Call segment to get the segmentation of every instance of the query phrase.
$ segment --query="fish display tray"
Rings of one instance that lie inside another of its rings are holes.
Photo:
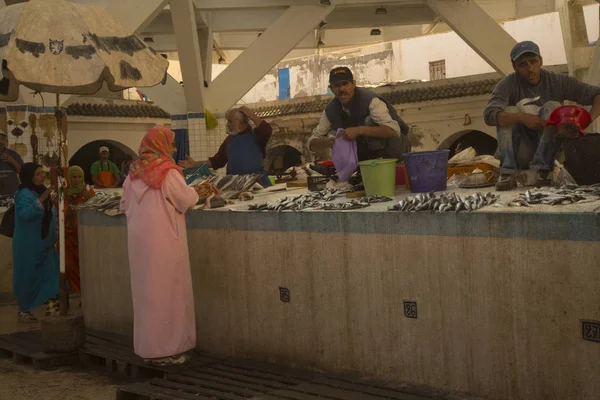
[[[132,337],[88,329],[86,331],[86,341],[83,347],[79,351],[80,358],[84,366],[95,369],[102,369],[108,376],[119,378],[138,381],[139,380],[147,380],[153,378],[162,378],[167,371],[173,371],[175,367],[163,367],[146,364],[143,359],[134,353]],[[205,365],[217,362],[220,359],[200,354],[195,357],[192,365]]]
[[[0,335],[0,357],[12,358],[14,362],[31,364],[34,368],[43,369],[51,369],[68,365],[73,365],[79,363],[78,352],[60,353],[53,353],[45,352],[42,340],[42,334],[40,330],[32,330],[30,331],[18,332],[4,335]]]
[[[163,379],[152,379],[146,382],[121,386],[117,391],[116,400],[165,399],[182,400],[186,399],[205,400],[212,399],[235,400],[250,399],[263,400],[316,399],[344,400],[353,399],[376,400],[392,399],[397,400],[427,400],[431,398],[411,391],[401,391],[372,382],[366,382],[342,376],[326,376],[315,372],[246,360],[230,360],[213,365],[199,368],[191,366],[177,373],[168,373]]]

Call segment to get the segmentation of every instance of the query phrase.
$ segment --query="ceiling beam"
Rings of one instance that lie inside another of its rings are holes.
[[[459,0],[427,0],[427,4],[481,57],[504,77],[514,71],[509,56],[511,50],[516,43],[515,39],[510,35],[474,1],[466,2]]]
[[[436,15],[428,6],[413,6],[405,7],[401,6],[387,7],[387,14],[375,14],[376,7],[372,7],[362,7],[344,8],[340,9],[336,8],[327,19],[327,29],[338,29],[375,27],[405,25],[415,25],[428,24],[434,21]]]
[[[194,0],[194,3],[197,9],[202,10],[232,9],[251,8],[287,7],[294,5],[315,5],[319,4],[319,0]]]
[[[194,0],[195,7],[200,10],[213,10],[232,9],[255,8],[284,7],[306,5],[322,5],[321,0]],[[424,0],[334,0],[330,0],[332,5],[337,6],[360,6],[369,5],[384,6],[391,5],[420,5],[424,4]]]
[[[428,24],[434,21],[436,16],[429,7],[417,6],[396,6],[387,8],[388,12],[382,15],[375,14],[376,7],[355,7],[336,9],[328,16],[326,29],[371,28],[375,27],[417,25]],[[236,10],[232,9],[215,11],[211,11],[211,28],[214,33],[229,32],[261,32],[265,30],[284,13],[286,9],[280,8]],[[169,11],[164,11],[140,35],[145,36],[172,33],[173,29]],[[199,21],[199,26],[203,25],[205,21]]]
[[[222,113],[238,101],[242,97],[304,38],[311,33],[328,14],[332,12],[333,7],[315,6],[301,6],[291,7],[274,23],[264,33],[214,80],[208,91],[212,110],[217,113]]]
[[[251,31],[256,30],[262,31],[266,29],[284,13],[287,8],[282,7],[278,8],[237,10],[221,10],[212,12],[212,26],[213,32]]]

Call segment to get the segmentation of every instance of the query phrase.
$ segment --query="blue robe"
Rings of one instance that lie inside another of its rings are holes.
[[[41,228],[44,211],[38,201],[39,195],[28,189],[21,189],[16,193],[15,202],[15,226],[12,246],[13,250],[13,289],[17,298],[19,311],[24,312],[33,310],[57,295],[59,291],[59,259],[55,245],[57,240],[56,221],[56,214],[53,207],[52,212],[52,218],[50,223],[49,232],[45,239],[41,238]]]

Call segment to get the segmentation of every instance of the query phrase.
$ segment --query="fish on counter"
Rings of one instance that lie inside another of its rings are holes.
[[[200,178],[193,182],[190,186],[195,186],[209,183],[213,185],[221,192],[221,196],[226,200],[237,199],[241,193],[247,192],[251,191],[254,185],[261,179],[262,175],[260,174],[248,174],[246,175],[223,175],[225,176],[216,175]]]
[[[14,205],[14,195],[0,195],[0,207],[4,207],[9,208]]]
[[[551,206],[576,204],[600,200],[600,184],[586,186],[568,185],[557,188],[553,187],[545,187],[528,190],[524,193],[520,193],[518,197],[509,202],[507,205],[513,207],[527,207],[533,205],[549,205]]]
[[[295,211],[312,210],[323,209],[323,204],[329,202],[351,190],[350,188],[336,189],[328,188],[317,192],[310,192],[299,195],[287,197],[274,201],[257,204],[251,204],[248,209],[252,211],[286,211],[284,210]]]
[[[388,211],[419,212],[426,211],[440,213],[447,212],[474,211],[493,204],[501,197],[490,192],[483,194],[479,192],[473,195],[465,196],[460,196],[453,192],[446,192],[442,193],[438,196],[433,192],[428,193],[422,193],[418,194],[414,197],[408,197],[389,207]]]
[[[112,194],[101,190],[95,190],[95,196],[91,198],[83,204],[73,207],[75,209],[93,209],[93,210],[105,212],[109,210],[119,210],[121,196]]]

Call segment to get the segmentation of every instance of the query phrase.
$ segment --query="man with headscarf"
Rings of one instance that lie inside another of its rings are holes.
[[[371,90],[361,87],[357,87],[352,73],[348,67],[336,67],[330,71],[329,81],[331,90],[335,96],[326,107],[317,126],[308,141],[308,146],[311,151],[315,152],[331,148],[336,140],[336,132],[340,130],[337,136],[356,142],[357,146],[357,156],[359,161],[381,158],[393,158],[401,160],[404,153],[410,152],[409,127],[400,117],[394,107],[384,99]]]
[[[193,291],[186,228],[185,213],[198,202],[198,195],[194,189],[187,186],[181,170],[174,162],[172,156],[175,151],[174,143],[175,133],[161,126],[156,126],[147,133],[138,149],[139,159],[132,162],[129,174],[124,183],[120,209],[127,217],[128,252],[134,315],[134,352],[150,363],[160,365],[175,365],[187,362],[190,358],[188,352],[196,346],[196,333]]]
[[[0,130],[0,195],[13,195],[16,191],[18,189],[19,183],[18,175],[23,164],[23,161],[18,153],[8,148],[8,137],[5,131]]]
[[[226,114],[228,135],[219,148],[218,152],[207,160],[198,162],[189,157],[185,160],[178,163],[182,168],[191,168],[204,164],[210,168],[217,169],[227,166],[227,175],[262,174],[262,178],[258,182],[265,187],[272,185],[264,168],[264,162],[267,144],[272,134],[272,129],[271,125],[259,117],[248,107],[243,106],[237,109],[230,109]],[[254,130],[250,124],[250,119],[255,124]]]

